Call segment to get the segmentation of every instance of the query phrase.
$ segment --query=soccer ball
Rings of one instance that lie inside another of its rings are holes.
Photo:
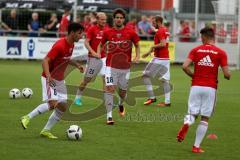
[[[15,99],[21,97],[21,93],[19,89],[15,88],[11,89],[9,92],[9,96],[10,98]]]
[[[24,98],[28,98],[32,97],[33,93],[33,91],[29,88],[24,88],[22,91],[22,95]]]
[[[71,125],[67,130],[66,134],[67,132],[67,137],[72,140],[80,140],[82,137],[82,129],[77,125]]]

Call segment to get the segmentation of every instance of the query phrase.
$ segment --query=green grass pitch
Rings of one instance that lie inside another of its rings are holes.
[[[232,71],[232,78],[230,81],[224,80],[221,71],[219,77],[219,86],[217,99],[217,105],[214,116],[210,120],[207,134],[214,133],[218,136],[217,140],[204,139],[202,146],[206,152],[198,155],[191,153],[191,148],[194,142],[195,133],[197,122],[191,127],[187,136],[183,143],[177,143],[175,137],[182,123],[182,119],[187,110],[187,102],[190,85],[190,79],[183,72],[180,66],[171,66],[171,82],[174,87],[171,97],[172,106],[169,108],[159,108],[154,105],[150,106],[143,106],[144,98],[138,98],[135,106],[126,106],[127,114],[125,118],[118,117],[117,109],[114,112],[114,119],[117,125],[111,126],[105,125],[105,115],[86,122],[72,122],[62,121],[55,126],[52,131],[60,139],[56,140],[43,139],[38,135],[45,124],[51,112],[39,116],[32,120],[27,130],[23,130],[20,124],[20,117],[26,114],[36,107],[41,101],[41,86],[40,82],[41,66],[41,62],[27,61],[0,60],[0,67],[0,160],[11,160],[15,159],[20,160],[64,160],[68,159],[73,160],[92,160],[96,159],[103,160],[123,159],[126,160],[141,159],[145,160],[149,159],[153,160],[158,159],[171,160],[176,159],[180,160],[199,159],[217,160],[234,159],[240,159],[239,151],[239,144],[240,140],[239,136],[240,130],[239,126],[240,114],[240,75],[239,71]],[[34,94],[31,99],[24,99],[22,98],[14,100],[8,98],[8,93],[11,88],[17,88],[22,89],[25,87],[29,87],[33,89]],[[83,137],[81,141],[71,141],[66,138],[65,130],[72,124],[80,125],[83,130]],[[72,112],[85,112],[103,101],[98,99],[83,97],[84,106],[80,107],[75,106],[71,106]],[[67,84],[78,85],[81,77],[76,70],[67,79]],[[101,89],[101,79],[97,79],[98,80],[89,86]],[[158,97],[158,102],[163,98]]]

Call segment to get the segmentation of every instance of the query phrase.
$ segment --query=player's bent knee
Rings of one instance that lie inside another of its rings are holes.
[[[208,122],[209,118],[210,117],[205,116],[201,116],[201,121]]]
[[[145,74],[143,74],[142,77],[142,79],[145,79],[151,77],[149,75]]]
[[[65,112],[67,108],[67,101],[63,100],[61,101],[59,101],[56,107],[60,110],[60,111]]]
[[[92,79],[91,77],[85,77],[83,82],[84,84],[88,84]]]
[[[125,97],[127,92],[125,91],[127,90],[120,90],[119,93],[120,98],[121,97]]]
[[[91,80],[85,80],[81,83],[80,87],[86,87],[87,85],[90,81]]]
[[[161,82],[166,84],[170,83],[170,80],[168,80],[164,78],[160,78],[160,80],[163,81]]]
[[[193,115],[186,115],[184,118],[184,124],[186,124],[190,125],[194,124],[195,120],[195,116]]]
[[[51,100],[49,101],[48,102],[50,111],[51,110],[52,110],[56,107],[58,102],[55,100]]]
[[[115,91],[115,87],[113,86],[106,86],[105,88],[106,90],[105,91],[109,93],[114,93]]]

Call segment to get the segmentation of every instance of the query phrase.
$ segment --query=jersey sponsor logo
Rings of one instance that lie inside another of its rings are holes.
[[[117,38],[119,38],[123,35],[120,33],[118,33],[116,34]]]
[[[215,67],[214,66],[214,64],[213,64],[211,59],[209,55],[207,55],[207,56],[201,59],[198,63],[198,65],[203,66]]]
[[[122,44],[127,42],[125,40],[119,41],[115,41],[113,37],[112,41],[109,41],[109,43],[116,44]]]
[[[209,50],[199,49],[197,52],[207,53],[218,54],[218,52],[211,50]]]
[[[64,60],[68,60],[71,59],[71,56],[66,56],[68,57],[63,57]]]
[[[101,40],[102,39],[102,35],[101,34],[97,34],[96,37],[96,39],[100,39]]]
[[[96,39],[100,39],[101,40],[103,36],[103,31],[102,30],[98,32],[96,36]]]

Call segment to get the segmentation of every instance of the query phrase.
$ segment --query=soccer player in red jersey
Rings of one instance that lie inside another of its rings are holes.
[[[184,123],[182,127],[179,131],[177,137],[177,141],[182,142],[185,137],[190,125],[194,123],[197,116],[200,115],[201,119],[196,131],[196,136],[194,145],[191,151],[195,153],[200,153],[205,152],[199,147],[207,131],[208,125],[208,121],[211,116],[213,112],[216,101],[216,94],[218,79],[218,69],[220,65],[221,67],[225,78],[229,80],[230,78],[230,73],[228,68],[227,57],[226,53],[222,50],[214,45],[215,39],[214,29],[205,27],[200,31],[203,45],[201,45],[191,50],[188,57],[185,61],[183,65],[183,69],[186,74],[192,78],[192,86],[190,92],[188,103],[188,113],[184,119]],[[194,63],[194,72],[191,71],[190,67],[191,63]]]
[[[64,14],[62,16],[59,27],[59,33],[60,31],[59,37],[64,37],[66,36],[65,32],[67,32],[68,26],[70,22],[71,16],[70,18],[70,13],[71,7],[69,6],[65,6],[64,10]]]
[[[162,81],[164,90],[165,98],[165,102],[161,102],[157,105],[161,107],[170,106],[170,89],[169,85],[170,77],[170,63],[169,56],[168,43],[170,34],[169,33],[166,27],[164,27],[163,22],[163,18],[160,16],[155,16],[154,19],[155,22],[153,23],[158,30],[157,31],[154,37],[154,44],[147,53],[146,53],[141,57],[145,58],[151,54],[153,51],[154,53],[154,57],[149,63],[146,67],[143,73],[143,80],[148,92],[149,97],[147,101],[143,103],[145,104],[143,105],[148,105],[152,103],[156,102],[156,98],[154,94],[153,89],[151,82],[150,77],[154,77],[158,74],[159,74]]]
[[[89,28],[87,33],[86,36],[85,45],[89,52],[88,55],[89,56],[88,58],[87,67],[85,71],[85,75],[83,81],[82,81],[78,90],[77,93],[75,100],[75,104],[80,106],[81,104],[82,106],[81,97],[83,91],[87,85],[92,79],[96,77],[98,73],[103,77],[103,89],[105,85],[104,78],[106,66],[106,57],[103,51],[99,56],[97,53],[97,48],[102,39],[103,33],[105,31],[109,29],[106,25],[106,23],[107,17],[105,13],[101,12],[98,13],[97,14],[97,24]]]
[[[113,17],[114,27],[104,32],[102,40],[99,45],[98,50],[98,54],[103,49],[106,54],[107,52],[105,79],[106,88],[105,93],[105,103],[107,111],[107,124],[111,125],[115,123],[114,122],[112,117],[113,99],[113,95],[115,91],[117,86],[119,87],[119,112],[120,116],[124,116],[125,112],[125,108],[123,106],[123,102],[126,97],[126,93],[128,86],[128,81],[130,74],[131,56],[133,43],[136,50],[136,56],[134,61],[138,62],[140,54],[139,42],[139,38],[135,31],[131,29],[124,26],[124,23],[126,15],[125,11],[122,9],[115,9],[113,13]]]
[[[80,24],[76,23],[71,23],[68,27],[68,34],[66,37],[59,40],[53,45],[51,49],[43,60],[42,64],[43,70],[41,78],[42,86],[42,94],[44,103],[43,103],[36,107],[33,111],[26,115],[21,118],[21,123],[24,129],[26,129],[31,119],[38,115],[42,114],[50,110],[54,110],[50,116],[47,123],[44,128],[40,133],[41,136],[54,139],[58,138],[52,134],[50,130],[60,119],[63,114],[67,108],[67,89],[65,85],[64,76],[65,71],[69,63],[75,65],[78,69],[83,70],[80,64],[74,63],[70,60],[71,58],[74,47],[74,42],[78,42],[82,35],[84,28]]]

